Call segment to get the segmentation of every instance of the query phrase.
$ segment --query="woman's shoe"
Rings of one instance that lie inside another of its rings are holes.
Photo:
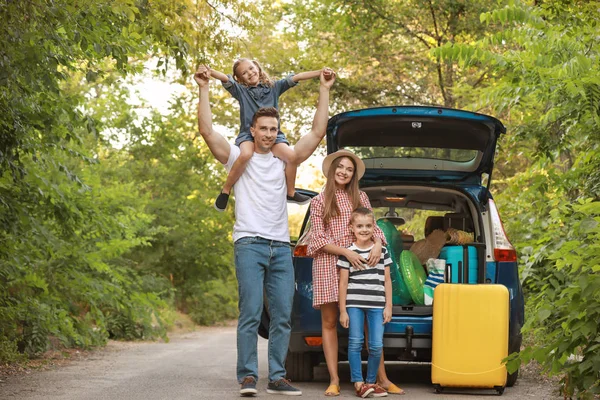
[[[335,397],[340,395],[340,386],[338,385],[333,384],[329,385],[324,394],[328,397]]]
[[[405,391],[396,385],[392,383],[391,383],[387,389],[386,389],[389,394],[402,395],[406,394],[405,393]]]

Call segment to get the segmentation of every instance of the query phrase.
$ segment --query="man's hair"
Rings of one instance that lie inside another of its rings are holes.
[[[359,207],[352,211],[351,218],[350,222],[353,223],[356,216],[371,216],[374,221],[374,216],[373,211],[365,207]]]
[[[257,110],[252,119],[251,126],[254,127],[258,118],[265,117],[271,117],[276,118],[279,122],[279,114],[277,109],[273,107],[262,107]]]

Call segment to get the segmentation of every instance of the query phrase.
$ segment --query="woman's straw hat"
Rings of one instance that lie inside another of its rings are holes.
[[[365,165],[363,161],[355,154],[348,150],[342,149],[330,154],[323,160],[322,168],[323,174],[327,177],[329,169],[331,165],[334,160],[340,157],[346,157],[350,158],[355,161],[356,167],[356,172],[358,179],[362,178],[365,172]]]

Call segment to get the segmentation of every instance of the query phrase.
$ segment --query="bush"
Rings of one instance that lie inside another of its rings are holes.
[[[520,354],[510,357],[509,369],[514,369],[520,364],[535,358],[550,374],[562,375],[561,383],[564,396],[576,395],[580,398],[591,398],[595,394],[600,394],[600,297],[600,200],[588,197],[589,192],[573,191],[573,186],[588,179],[581,174],[587,170],[584,165],[576,164],[577,168],[565,172],[554,168],[532,170],[517,177],[502,198],[511,200],[502,206],[513,215],[506,219],[510,231],[515,233],[516,245],[522,257],[522,278],[530,312],[523,331],[537,341],[526,347]],[[584,155],[577,162],[597,159],[600,155],[596,151],[596,157]],[[529,204],[528,208],[522,208],[522,204]]]
[[[187,300],[188,311],[189,315],[194,322],[200,325],[210,325],[223,320],[236,318],[238,314],[237,303],[237,292],[230,288],[237,287],[230,282],[218,280],[215,280],[197,285],[197,292]]]

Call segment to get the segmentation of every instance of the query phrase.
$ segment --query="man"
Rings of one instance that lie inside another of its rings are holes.
[[[257,347],[258,332],[263,306],[263,289],[266,293],[270,315],[268,363],[269,367],[267,392],[272,394],[301,395],[301,391],[293,386],[285,378],[285,365],[291,330],[291,314],[294,291],[294,276],[289,239],[286,198],[285,160],[276,159],[271,152],[279,128],[279,114],[275,108],[260,108],[254,116],[250,130],[254,140],[254,153],[241,177],[236,184],[235,222],[233,232],[235,262],[239,296],[239,315],[237,333],[237,380],[241,384],[240,395],[253,396],[257,394],[256,383],[258,376]],[[215,158],[230,169],[240,153],[239,148],[227,142],[224,137],[213,131],[209,97],[209,84],[210,70],[202,65],[193,76],[199,87],[198,123],[199,131]],[[329,91],[335,80],[335,74],[327,69],[321,73],[318,104],[310,133],[302,137],[294,148],[297,163],[303,162],[313,153],[325,134],[328,116]]]

